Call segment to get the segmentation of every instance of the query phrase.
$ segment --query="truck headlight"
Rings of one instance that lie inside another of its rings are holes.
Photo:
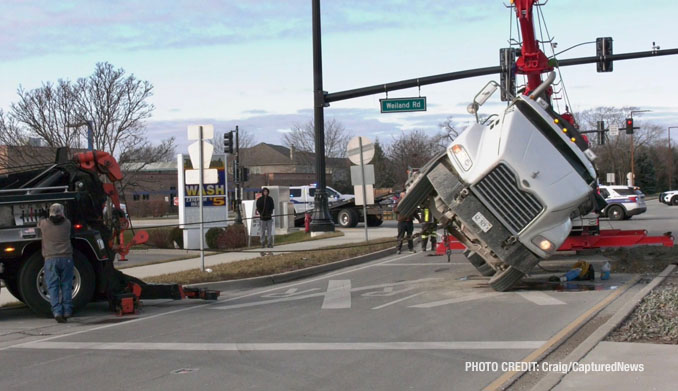
[[[543,251],[549,253],[553,252],[555,249],[555,245],[549,240],[540,235],[537,235],[530,241],[538,247]]]
[[[453,154],[460,165],[464,171],[468,171],[472,166],[473,162],[464,147],[458,144],[454,144],[450,149]]]

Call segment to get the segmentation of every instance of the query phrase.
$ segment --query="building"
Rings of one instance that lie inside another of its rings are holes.
[[[252,147],[240,150],[241,166],[249,168],[250,172],[248,181],[243,184],[243,199],[253,199],[263,186],[290,186],[310,184],[316,182],[315,169],[315,153],[297,151],[283,146],[265,143],[260,143]],[[159,216],[177,213],[177,208],[173,200],[177,195],[177,170],[176,161],[145,164],[137,163],[124,164],[122,168],[126,178],[122,193],[123,202],[127,204],[129,213],[134,216]],[[327,158],[326,163],[327,184],[342,192],[350,192],[350,160],[343,158]],[[233,201],[235,188],[233,180],[233,155],[227,158],[227,171],[229,200]]]

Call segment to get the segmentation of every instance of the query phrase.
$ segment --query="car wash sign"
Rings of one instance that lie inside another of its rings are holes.
[[[225,206],[227,203],[227,191],[226,180],[225,159],[223,155],[214,156],[208,168],[217,170],[217,182],[212,184],[203,184],[203,206]],[[199,184],[185,184],[185,193],[184,201],[186,207],[199,207]],[[190,159],[184,159],[184,170],[188,170],[193,169]]]

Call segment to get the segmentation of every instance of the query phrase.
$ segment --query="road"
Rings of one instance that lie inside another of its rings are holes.
[[[0,390],[39,389],[65,390],[80,389],[116,390],[123,389],[165,390],[174,389],[345,390],[425,390],[480,389],[501,375],[502,371],[467,371],[469,363],[490,361],[507,362],[520,360],[544,345],[555,334],[630,278],[626,275],[614,275],[610,281],[576,284],[561,292],[533,284],[518,292],[500,293],[492,291],[460,254],[454,254],[448,264],[446,257],[420,253],[389,256],[376,261],[316,277],[264,288],[225,291],[217,303],[147,301],[140,316],[119,318],[105,313],[105,305],[95,303],[65,326],[48,319],[37,319],[24,309],[3,310],[0,365],[6,375],[0,378]]]

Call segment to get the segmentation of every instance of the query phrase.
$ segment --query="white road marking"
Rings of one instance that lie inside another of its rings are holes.
[[[390,263],[375,265],[376,266],[384,267],[389,266],[433,266],[456,265],[469,265],[469,263],[467,262],[441,262],[439,263]]]
[[[375,310],[381,309],[394,304],[401,302],[420,295],[426,292],[419,292],[393,301],[371,308]]]
[[[321,309],[342,309],[351,308],[351,280],[329,280],[327,291],[325,294]]]
[[[270,298],[291,297],[296,295],[300,295],[306,293],[319,290],[321,288],[312,288],[301,291],[298,291],[298,288],[291,288],[284,292],[276,292],[263,295],[261,295],[261,297]]]
[[[549,295],[541,291],[518,291],[516,293],[525,299],[534,303],[538,305],[563,305],[567,303],[552,297]]]
[[[220,306],[208,307],[212,310],[224,310],[240,308],[244,308],[276,303],[300,300],[309,298],[325,296],[327,292],[319,292],[315,293],[312,293],[290,297],[286,297],[243,303]],[[429,282],[441,280],[443,278],[425,278],[422,279],[392,283],[380,284],[350,289],[351,292],[359,292],[372,290],[382,288]]]
[[[501,293],[491,292],[488,293],[474,293],[465,296],[446,299],[425,303],[409,306],[411,308],[431,308],[451,304],[469,301],[487,298],[497,296]]]
[[[543,345],[546,341],[463,341],[441,342],[377,342],[301,343],[188,343],[110,342],[63,342],[38,341],[12,347],[20,349],[47,349],[70,350],[101,350],[108,351],[112,350],[151,351],[233,351],[237,352],[250,351],[354,351],[377,350],[475,350],[536,349]]]
[[[117,327],[156,318],[181,312],[193,310],[213,305],[216,303],[208,303],[165,312],[149,316],[145,316],[124,322],[104,325],[61,335],[55,335],[39,339],[35,341],[0,347],[0,351],[22,346],[27,343],[32,343],[52,340],[109,328]],[[244,298],[258,295],[282,289],[309,283],[339,275],[350,273],[375,266],[385,262],[391,262],[409,257],[415,254],[407,254],[393,259],[389,259],[375,263],[369,263],[359,267],[355,267],[307,280],[286,284],[282,286],[260,290],[246,294],[226,299],[220,299],[218,303],[228,302]]]

